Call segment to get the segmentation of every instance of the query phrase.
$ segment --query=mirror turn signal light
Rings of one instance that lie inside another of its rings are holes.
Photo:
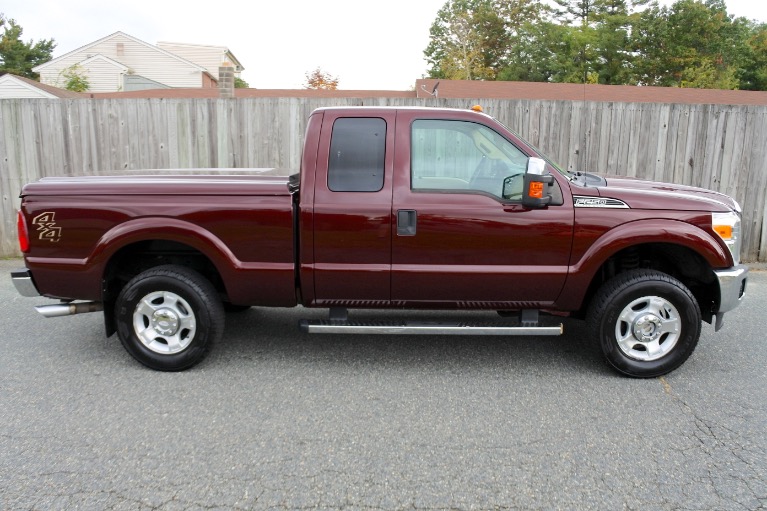
[[[529,183],[529,197],[541,199],[544,197],[544,183],[537,181],[533,181]]]

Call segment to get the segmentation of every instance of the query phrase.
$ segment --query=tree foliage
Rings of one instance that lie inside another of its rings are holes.
[[[4,14],[0,13],[0,27],[3,31],[0,37],[0,75],[9,73],[37,80],[40,76],[31,69],[52,59],[52,53],[56,45],[53,39],[24,42],[21,38],[23,31],[22,27],[18,25],[14,19],[6,18]]]
[[[339,79],[322,70],[319,66],[315,70],[306,73],[305,76],[306,80],[303,86],[308,89],[323,90],[336,90],[338,87]]]
[[[423,51],[429,66],[428,75],[433,78],[645,85],[709,88],[767,90],[767,25],[728,15],[724,0],[679,0],[667,7],[660,7],[656,0],[554,0],[548,3],[531,0],[447,0],[431,26],[429,46]]]
[[[75,92],[85,92],[89,90],[90,84],[86,73],[79,64],[75,64],[62,71],[62,76],[64,79],[64,89]]]

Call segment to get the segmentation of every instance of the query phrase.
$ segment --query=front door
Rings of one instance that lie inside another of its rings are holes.
[[[557,298],[566,280],[572,237],[573,210],[569,199],[560,205],[529,210],[521,205],[522,177],[526,169],[528,156],[497,131],[481,124],[462,120],[402,118],[396,119],[400,126],[411,125],[409,140],[398,137],[396,162],[410,166],[410,172],[396,171],[392,215],[395,220],[392,253],[392,304],[446,307],[511,309],[516,308],[543,308]]]

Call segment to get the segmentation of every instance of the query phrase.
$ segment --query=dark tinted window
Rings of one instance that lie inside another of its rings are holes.
[[[354,192],[367,192],[378,191],[382,189],[384,180],[384,167],[386,136],[386,124],[384,120],[379,118],[338,118],[333,126],[328,167],[328,186],[331,191]]]

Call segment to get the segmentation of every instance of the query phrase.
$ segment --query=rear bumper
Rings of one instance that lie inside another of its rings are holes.
[[[745,265],[739,265],[726,270],[718,270],[714,272],[718,280],[720,292],[720,303],[716,314],[721,314],[732,310],[738,306],[744,297],[747,283],[748,269]]]
[[[24,269],[16,270],[11,272],[11,278],[14,285],[17,290],[22,296],[30,297],[41,296],[35,284],[30,271],[24,267]]]

